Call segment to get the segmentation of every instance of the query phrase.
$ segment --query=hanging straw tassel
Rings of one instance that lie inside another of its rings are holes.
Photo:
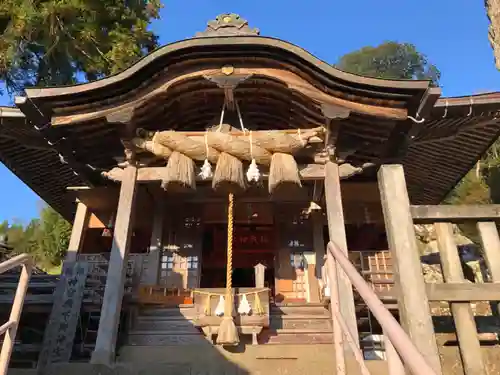
[[[297,163],[291,154],[277,152],[272,155],[268,184],[269,193],[271,194],[287,196],[294,195],[297,191],[297,189],[302,187]],[[307,141],[303,139],[300,129],[298,129],[298,137],[303,147],[306,147]]]
[[[229,194],[228,201],[228,226],[227,230],[228,234],[227,243],[227,263],[226,286],[226,290],[224,310],[224,316],[218,331],[217,344],[224,345],[237,345],[239,342],[238,332],[232,316],[233,312],[232,272],[233,228],[233,214],[234,198],[233,194]]]
[[[204,313],[206,316],[210,316],[211,314],[211,299],[212,295],[211,294],[207,294],[206,297],[204,309]]]
[[[241,315],[249,315],[251,311],[251,308],[247,298],[246,294],[243,294],[242,299],[241,297],[240,303],[238,309],[238,313]]]
[[[255,293],[254,306],[254,313],[257,315],[261,315],[265,312],[260,299],[259,294],[260,293]]]
[[[212,186],[215,190],[226,193],[238,193],[244,190],[246,186],[243,170],[243,165],[241,160],[227,153],[222,152],[220,155],[216,167],[212,182]]]
[[[213,189],[230,194],[240,192],[246,188],[243,172],[243,165],[240,159],[228,153],[222,152],[218,158],[215,171],[212,182]],[[225,110],[225,103],[223,104],[219,126],[217,132],[213,132],[211,136],[223,135],[221,132],[223,125]],[[205,134],[208,144],[208,133]]]
[[[297,164],[293,156],[289,154],[279,153],[275,153],[272,157],[269,175],[269,194],[294,194],[298,188],[302,187]]]
[[[195,174],[195,166],[193,160],[180,152],[174,151],[171,155],[165,168],[163,180],[161,185],[164,190],[173,191],[184,191],[187,189],[196,189]]]

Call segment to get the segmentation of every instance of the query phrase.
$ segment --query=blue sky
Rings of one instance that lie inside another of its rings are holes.
[[[259,28],[262,35],[284,39],[300,46],[327,62],[334,63],[344,54],[367,45],[377,45],[388,40],[413,43],[441,70],[443,94],[447,96],[467,95],[481,91],[500,91],[500,73],[495,69],[492,52],[488,39],[488,21],[482,0],[422,0],[416,1],[386,0],[382,1],[366,0],[348,1],[322,0],[294,1],[270,0],[266,1],[218,0],[170,1],[164,0],[165,7],[161,13],[162,19],[154,22],[151,27],[160,37],[160,42],[164,44],[193,36],[195,32],[204,30],[207,21],[224,12],[238,13],[249,21],[250,26]],[[16,219],[26,221],[38,214],[39,198],[0,163],[0,219]],[[9,98],[0,97],[0,105],[9,104]]]

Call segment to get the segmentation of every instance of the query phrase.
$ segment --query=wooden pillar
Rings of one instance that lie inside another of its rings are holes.
[[[347,244],[343,211],[338,164],[331,162],[327,162],[325,169],[325,195],[329,237],[331,241],[335,242],[347,256]],[[359,337],[356,318],[352,285],[349,279],[337,263],[337,285],[339,297],[340,311],[352,336],[355,340],[357,346],[359,347]],[[348,347],[347,342],[344,347]]]
[[[153,226],[148,256],[147,259],[147,269],[145,270],[146,274],[143,279],[145,284],[150,285],[157,285],[159,282],[160,270],[163,245],[163,231],[165,207],[164,202],[164,195],[162,194],[157,197],[157,200],[154,205],[154,211]]]
[[[388,241],[393,261],[395,285],[398,289],[398,301],[401,323],[417,348],[437,374],[441,374],[441,367],[425,285],[413,224],[413,220],[410,211],[410,204],[402,165],[382,165],[378,173],[378,181]]]
[[[491,278],[490,282],[500,283],[500,239],[496,224],[496,223],[492,221],[490,222],[481,222],[477,223],[477,227],[480,234],[485,259]],[[495,315],[500,318],[500,302],[492,303],[492,310]]]
[[[128,255],[133,227],[133,220],[135,201],[137,190],[137,168],[134,166],[129,166],[125,168],[120,193],[114,231],[114,235],[110,258],[101,314],[97,338],[95,349],[92,355],[91,363],[109,365],[114,362],[115,354],[115,349],[119,323],[120,319]]]
[[[480,344],[477,334],[477,329],[472,308],[470,302],[451,302],[450,305],[456,330],[464,371],[466,375],[479,375],[486,374],[486,369],[483,362]],[[444,222],[434,224],[440,256],[444,281],[447,283],[465,283],[464,275],[456,244],[453,237],[453,224]]]
[[[316,262],[315,267],[315,274],[318,280],[322,278],[322,268],[325,263],[324,257],[326,253],[326,245],[324,241],[323,224],[323,217],[321,212],[315,212],[312,214],[313,230],[313,245],[315,253]]]
[[[73,262],[77,261],[77,257],[82,247],[84,239],[84,235],[89,223],[90,213],[87,207],[83,202],[77,201],[77,208],[73,223],[71,236],[65,260],[67,262]]]

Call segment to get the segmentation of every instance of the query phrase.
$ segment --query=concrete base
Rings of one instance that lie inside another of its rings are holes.
[[[111,366],[115,361],[115,353],[114,353],[107,351],[97,350],[92,353],[91,362],[90,360],[91,364],[98,365]]]
[[[335,375],[333,345],[278,345],[231,347],[226,350],[220,347],[205,345],[207,346],[129,347],[123,348],[116,364],[112,367],[90,364],[64,364],[52,365],[46,374],[53,375],[195,375],[267,375],[271,374],[282,375]],[[382,361],[368,361],[368,366],[372,374],[383,375],[388,375],[386,363]],[[356,362],[351,358],[348,362],[348,375],[361,375]],[[8,375],[36,375],[36,370],[11,370]]]
[[[266,375],[270,374],[283,375],[335,375],[333,346],[325,344],[320,345],[282,345],[248,346],[243,349],[233,348],[228,351],[221,348],[213,347],[214,350],[205,350],[203,346],[184,347],[132,347],[124,348],[118,362],[112,367],[100,365],[74,363],[51,365],[47,372],[48,375],[210,375]],[[464,374],[460,361],[460,355],[457,347],[439,347],[443,366],[443,373],[447,375],[460,375]],[[483,347],[482,352],[489,374],[500,374],[500,347]],[[388,375],[386,361],[365,361],[372,375]],[[16,369],[10,369],[7,375],[37,375],[36,370]],[[361,375],[357,364],[352,358],[347,361],[349,375]]]
[[[126,347],[121,350],[119,361],[122,363],[127,362],[138,363],[138,361],[161,362],[179,366],[175,371],[189,371],[177,373],[197,375],[214,375],[218,374],[225,375],[259,375],[276,374],[299,375],[331,375],[335,370],[333,345],[263,345],[259,346],[243,345],[237,347],[223,348],[219,346],[212,346],[206,349],[202,347]],[[387,374],[387,367],[384,361],[369,361],[368,365],[372,373],[382,375]],[[352,359],[348,359],[348,374],[353,375],[360,374],[357,363]],[[159,374],[152,367],[147,374],[154,375]]]

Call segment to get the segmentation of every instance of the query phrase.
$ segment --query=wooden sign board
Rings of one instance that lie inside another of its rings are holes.
[[[48,366],[53,363],[69,362],[73,347],[73,341],[76,333],[84,292],[89,266],[87,262],[64,262],[61,277],[56,287],[54,294],[54,302],[43,341],[43,346],[38,361],[37,374],[45,374]]]

